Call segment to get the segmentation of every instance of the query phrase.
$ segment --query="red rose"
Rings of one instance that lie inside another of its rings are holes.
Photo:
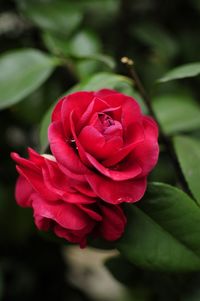
[[[108,240],[117,240],[122,234],[126,223],[126,219],[122,210],[119,205],[113,205],[103,202],[97,198],[95,193],[91,190],[87,182],[74,180],[68,177],[58,168],[58,164],[53,156],[47,155],[41,156],[31,149],[29,149],[29,159],[22,158],[16,153],[11,154],[12,158],[17,162],[17,170],[20,175],[17,182],[16,189],[16,198],[17,202],[20,206],[33,208],[35,223],[38,228],[42,230],[52,229],[57,236],[64,238],[73,243],[79,243],[81,247],[85,246],[88,235],[101,236]]]
[[[148,174],[156,164],[158,157],[159,150],[158,143],[158,127],[152,118],[143,115],[138,104],[133,98],[111,90],[104,89],[96,92],[78,92],[64,97],[59,101],[54,110],[52,116],[52,122],[49,128],[49,137],[50,147],[60,169],[71,179],[77,180],[90,187],[91,191],[107,203],[116,204],[124,202],[135,202],[141,199],[146,189],[146,179]]]

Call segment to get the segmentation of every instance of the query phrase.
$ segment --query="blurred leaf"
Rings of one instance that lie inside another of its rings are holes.
[[[170,71],[160,79],[157,81],[161,82],[165,82],[178,79],[190,77],[194,77],[200,74],[200,62],[196,62],[194,63],[188,64],[178,67],[175,68]]]
[[[144,23],[143,21],[143,23],[136,27],[134,27],[133,32],[136,37],[147,45],[149,45],[153,50],[157,56],[161,56],[163,60],[169,59],[175,55],[177,51],[177,46],[178,46],[169,34],[160,26],[158,28],[157,24],[149,23]]]
[[[174,145],[179,162],[180,162],[181,168],[185,177],[189,187],[192,193],[200,205],[200,186],[199,182],[200,176],[200,141],[193,139],[189,137],[179,136],[175,137],[174,138]]]
[[[90,60],[95,60],[97,61],[105,64],[112,69],[114,69],[116,64],[115,63],[114,59],[112,57],[105,54],[93,54],[95,55],[90,55],[88,58],[92,59]]]
[[[43,53],[37,50],[33,49],[24,49],[22,50],[12,51],[1,56],[0,61],[0,68],[1,72],[0,77],[0,109],[5,108],[14,104],[18,102],[24,98],[29,94],[38,88],[50,75],[58,62],[58,60]]]
[[[89,90],[93,91],[104,88],[117,89],[118,85],[123,84],[131,85],[132,83],[132,81],[127,77],[120,75],[106,72],[102,72],[93,76],[89,79],[80,83],[79,88],[81,90]]]
[[[86,59],[81,59],[77,61],[76,60],[75,66],[76,72],[81,81],[91,77],[92,76],[100,71],[108,71],[108,67],[104,64],[101,64],[103,63],[98,61],[90,58],[84,58]]]
[[[191,96],[187,95],[174,94],[174,95],[167,94],[158,97],[154,99],[153,103],[153,107],[156,114],[164,130],[167,134],[171,134],[182,131],[190,131],[197,128],[200,128],[200,109],[198,104],[194,100]]]
[[[55,32],[58,32],[64,35],[68,35],[79,25],[82,20],[83,15],[81,10],[75,5],[73,5],[68,2],[58,0],[52,1],[28,0],[30,1],[18,1],[22,10],[26,16],[30,19],[36,24],[43,29]]]
[[[145,196],[138,206],[129,204],[127,209],[128,223],[124,235],[117,245],[122,255],[136,265],[154,270],[173,271],[191,271],[200,270],[200,209],[189,196],[182,191],[172,186],[160,183],[153,183],[149,185],[148,190]]]
[[[42,35],[43,40],[46,46],[49,50],[51,52],[57,55],[60,55],[69,56],[69,43],[67,38],[63,36],[61,36],[55,33],[51,32],[45,31]]]
[[[69,50],[72,56],[79,57],[87,57],[95,54],[101,51],[101,45],[99,40],[97,36],[92,32],[88,30],[81,30],[83,31],[80,31],[70,40],[69,45]]]
[[[115,62],[113,58],[107,55],[100,53],[101,48],[100,43],[96,36],[92,32],[84,30],[80,32],[71,40],[65,38],[49,32],[45,32],[43,35],[43,39],[45,44],[49,50],[53,53],[57,55],[62,55],[66,57],[71,57],[77,60],[74,62],[77,64],[91,63],[94,64],[97,60],[102,66],[102,63],[106,65],[112,69],[115,67]]]

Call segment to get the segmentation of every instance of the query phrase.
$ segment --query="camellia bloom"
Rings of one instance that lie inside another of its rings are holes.
[[[88,235],[95,237],[100,236],[107,240],[116,240],[122,235],[126,223],[126,219],[120,205],[112,205],[101,201],[89,187],[87,183],[82,182],[68,178],[58,167],[55,157],[48,155],[41,156],[31,149],[29,149],[29,159],[22,158],[16,153],[11,154],[12,158],[17,162],[17,170],[20,175],[16,185],[16,199],[18,204],[23,207],[33,207],[35,223],[38,229],[46,231],[50,229],[59,237],[61,237],[73,243],[79,243],[82,248],[86,245]]]
[[[104,201],[111,204],[117,204],[125,202],[135,202],[141,199],[146,189],[147,176],[157,162],[159,150],[158,143],[158,126],[152,118],[143,115],[138,104],[133,98],[112,90],[104,89],[96,92],[78,92],[65,96],[59,101],[54,110],[52,116],[52,122],[49,128],[49,141],[51,150],[57,162],[60,169],[70,178],[84,183],[90,187],[91,191]]]
[[[18,204],[25,207],[32,207],[36,226],[42,230],[52,229],[56,235],[74,243],[79,243],[81,247],[85,246],[89,235],[96,237],[100,236],[108,240],[116,240],[123,234],[126,222],[126,218],[120,204],[126,202],[132,203],[141,199],[146,189],[147,176],[157,162],[159,150],[158,143],[158,127],[152,118],[143,115],[138,104],[133,98],[111,90],[104,89],[96,92],[77,92],[64,97],[57,103],[52,115],[52,121],[49,127],[49,143],[53,155],[40,155],[29,148],[29,158],[25,159],[12,152],[12,158],[17,162],[17,170],[20,174],[16,187],[16,199]]]

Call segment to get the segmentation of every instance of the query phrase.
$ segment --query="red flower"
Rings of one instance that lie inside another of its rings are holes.
[[[77,92],[62,98],[55,107],[52,116],[52,122],[49,128],[49,137],[50,147],[53,155],[40,155],[29,148],[29,159],[23,159],[14,152],[11,157],[17,162],[17,170],[20,174],[16,187],[16,199],[19,205],[33,208],[36,226],[40,229],[45,230],[52,229],[57,236],[62,237],[73,243],[79,243],[82,247],[86,245],[88,235],[101,236],[108,240],[116,240],[122,235],[126,223],[126,219],[120,205],[124,202],[135,202],[141,199],[146,189],[146,179],[148,174],[156,164],[159,152],[158,143],[158,129],[156,123],[149,117],[143,115],[137,102],[132,98],[112,90],[101,90],[96,92]]]
[[[20,206],[33,208],[35,223],[38,228],[45,231],[51,229],[58,236],[64,238],[73,243],[79,243],[82,248],[86,245],[88,235],[101,236],[108,240],[116,240],[122,235],[126,223],[126,219],[122,210],[119,205],[111,205],[100,200],[90,188],[87,182],[82,182],[69,178],[60,170],[54,157],[49,155],[41,156],[31,149],[29,149],[29,159],[22,158],[16,153],[11,154],[12,158],[17,162],[17,170],[20,175],[16,185],[16,198],[17,202]]]
[[[64,97],[59,101],[54,110],[52,116],[52,122],[49,128],[49,137],[50,147],[59,167],[69,178],[80,181],[84,185],[88,185],[93,193],[106,202],[112,204],[118,204],[124,202],[135,202],[141,199],[146,189],[146,178],[157,162],[159,150],[158,143],[158,127],[152,118],[143,115],[137,102],[132,98],[112,90],[105,89],[95,92],[78,92]]]

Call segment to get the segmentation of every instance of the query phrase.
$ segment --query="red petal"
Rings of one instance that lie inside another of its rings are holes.
[[[120,93],[119,92],[112,89],[102,89],[100,90],[99,90],[94,93],[95,95],[96,96],[100,98],[103,98],[107,96],[112,95],[116,93]]]
[[[95,97],[88,106],[84,113],[82,115],[78,123],[78,126],[76,128],[78,134],[80,130],[87,122],[88,122],[92,115],[93,114],[96,112],[100,112],[104,110],[109,108],[108,104],[104,101],[100,99]]]
[[[32,204],[34,211],[34,215],[39,216],[50,219],[54,221],[64,228],[72,230],[80,230],[87,226],[88,222],[90,222],[90,220],[85,213],[81,211],[78,207],[72,204],[68,204],[64,202],[60,201],[49,203],[46,202],[45,199],[41,198],[38,194],[34,194],[32,197],[33,201]]]
[[[100,222],[98,221],[102,221],[102,216],[94,210],[92,210],[92,206],[88,207],[87,207],[84,205],[80,205],[79,208],[81,208],[86,214],[90,216],[90,218],[95,219],[93,220]],[[97,207],[96,205],[95,207]]]
[[[121,106],[122,110],[121,117],[121,121],[123,128],[124,129],[134,122],[138,122],[141,118],[141,112],[139,104],[131,97],[120,93],[117,93],[113,95],[106,96],[104,100],[112,107],[116,107]]]
[[[15,191],[15,197],[18,204],[19,205],[23,207],[31,207],[31,202],[32,204],[31,197],[32,192],[33,194],[33,189],[31,185],[28,182],[23,176],[19,176],[17,180]]]
[[[145,137],[144,141],[138,144],[136,148],[133,151],[131,155],[133,159],[133,160],[137,160],[137,161],[140,165],[142,169],[142,176],[144,176],[148,174],[153,168],[156,164],[158,159],[159,152],[158,137],[158,128],[156,124],[152,119],[147,116],[143,116],[143,122]]]
[[[16,168],[20,175],[23,176],[32,187],[34,191],[37,191],[43,198],[54,201],[58,199],[58,196],[47,188],[43,180],[42,174],[38,173],[36,173],[30,169],[25,169],[27,168],[17,166]]]
[[[146,178],[137,179],[124,181],[114,181],[108,178],[92,173],[91,174],[86,176],[87,179],[90,185],[95,192],[100,198],[109,203],[116,204],[122,203],[123,202],[127,202],[131,203],[139,201],[143,196],[145,192],[146,188]]]
[[[79,136],[79,140],[85,151],[89,153],[99,160],[105,160],[108,156],[112,156],[122,145],[122,137],[117,136],[113,136],[110,140],[106,141],[104,136],[96,129],[92,126],[87,126],[85,127],[84,127]]]
[[[105,167],[100,163],[92,156],[89,154],[87,154],[87,157],[90,162],[99,172],[115,181],[122,181],[127,180],[133,178],[137,176],[141,173],[142,169],[141,168],[135,160],[130,160],[125,164],[124,164],[117,170],[113,170]]]
[[[69,178],[68,178],[58,169],[57,164],[48,160],[46,160],[46,164],[43,168],[43,171],[44,183],[47,189],[48,189],[54,193],[59,197],[69,203],[80,204],[88,204],[95,202],[95,199],[83,195],[77,192],[75,189],[71,188],[71,184],[72,185],[76,183],[71,182]]]
[[[61,121],[61,112],[63,103],[65,99],[65,97],[63,97],[63,98],[59,100],[54,108],[53,112],[52,113],[52,122],[57,121]]]
[[[111,240],[111,241],[119,239],[122,235],[123,234],[126,222],[126,218],[124,214],[122,209],[118,206],[106,204],[102,202],[99,205],[101,209],[102,213],[103,219],[100,225],[99,229],[101,236],[107,240]]]
[[[88,172],[88,170],[84,164],[81,161],[77,155],[74,150],[68,143],[65,139],[65,138],[62,131],[61,123],[57,122],[55,122],[50,125],[48,134],[49,138],[50,146],[52,152],[55,157],[60,168],[66,175],[75,179],[84,181],[84,174]]]
[[[70,127],[69,123],[70,119],[69,117],[72,111],[75,111],[76,115],[77,121],[78,122],[90,103],[91,103],[94,96],[94,92],[90,92],[82,91],[81,92],[77,92],[64,97],[64,101],[62,107],[62,123],[65,135],[66,135],[67,138],[70,134]]]

